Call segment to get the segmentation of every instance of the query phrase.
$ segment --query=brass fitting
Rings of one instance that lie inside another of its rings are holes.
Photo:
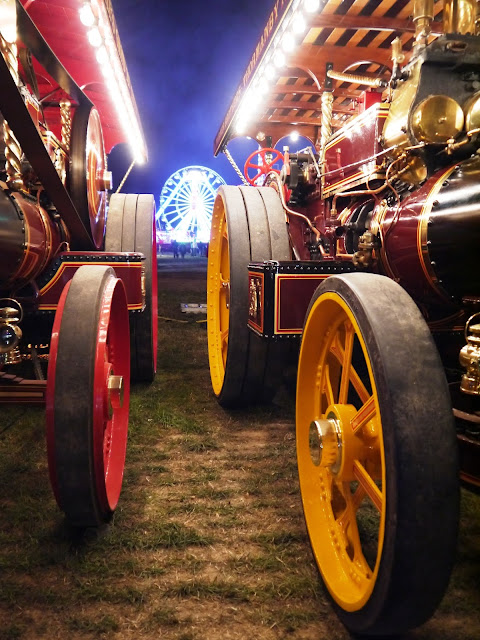
[[[476,31],[477,5],[476,0],[445,0],[443,13],[444,21],[444,33],[456,33],[464,35],[469,34],[474,35]]]
[[[107,384],[108,390],[108,418],[111,419],[115,409],[119,409],[123,407],[124,397],[124,385],[123,376],[111,374],[109,375]]]
[[[357,252],[353,256],[352,261],[355,266],[366,268],[371,267],[373,260],[373,253],[375,246],[375,238],[371,232],[368,229],[359,239]]]
[[[18,364],[22,359],[18,345],[22,336],[22,332],[18,324],[21,318],[18,309],[8,306],[0,308],[0,364]]]
[[[414,0],[413,21],[415,25],[415,45],[425,46],[428,38],[431,32],[431,22],[433,21],[434,13],[434,0]]]
[[[351,82],[356,84],[360,84],[374,88],[384,88],[388,85],[387,81],[381,78],[371,78],[361,75],[346,73],[335,71],[332,69],[327,71],[327,77],[344,82]]]
[[[473,319],[480,316],[480,314],[476,314],[468,320],[465,329],[465,335],[467,343],[461,350],[459,356],[460,364],[466,369],[466,373],[462,377],[460,387],[461,391],[469,395],[480,395],[480,324],[471,324]]]

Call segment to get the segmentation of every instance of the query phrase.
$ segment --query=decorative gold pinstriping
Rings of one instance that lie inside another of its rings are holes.
[[[71,266],[79,267],[85,264],[92,265],[96,265],[109,266],[114,268],[119,266],[117,262],[93,261],[84,262],[78,262],[72,263],[66,262],[62,263],[52,279],[50,280],[40,289],[39,294],[40,297],[45,295],[58,281],[67,267],[73,267]],[[57,304],[39,304],[38,308],[42,310],[54,310],[57,308]],[[139,310],[143,308],[143,304],[128,304],[128,310]],[[142,263],[130,263],[128,268],[142,268]]]
[[[418,220],[417,235],[417,251],[421,267],[427,281],[431,288],[445,301],[450,302],[450,300],[438,285],[438,279],[433,269],[428,251],[427,238],[428,224],[431,214],[434,201],[442,186],[444,181],[455,171],[455,165],[444,171],[434,184],[427,196],[424,203]]]
[[[275,310],[274,323],[274,334],[301,334],[304,327],[299,327],[296,329],[280,329],[280,312],[281,282],[290,279],[299,279],[298,274],[275,274],[275,301],[274,306]],[[320,281],[330,276],[327,274],[302,274],[301,279],[316,279]]]
[[[374,217],[371,224],[371,228],[375,225],[377,225],[381,240],[381,245],[380,252],[381,262],[388,276],[392,279],[397,282],[399,281],[398,275],[396,275],[390,263],[385,250],[385,234],[384,223],[386,214],[389,208],[387,203],[384,199],[381,204],[374,209]]]
[[[346,138],[345,132],[353,128],[362,128],[370,122],[371,114],[368,114],[368,117],[363,115],[357,118],[340,130],[339,134],[335,135],[331,141],[325,145],[325,153],[337,145]],[[365,174],[361,171],[358,172],[348,177],[338,181],[324,188],[324,196],[326,197],[335,191],[339,190],[342,186],[347,184],[351,187],[355,187],[365,181]],[[389,105],[379,103],[376,106],[376,119],[386,119],[389,109]],[[375,173],[372,172],[369,176],[369,180],[384,178],[384,173],[379,165],[376,165],[374,169]]]

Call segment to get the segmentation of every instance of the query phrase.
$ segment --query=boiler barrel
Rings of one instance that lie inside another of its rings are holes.
[[[480,297],[480,157],[456,166],[458,166],[443,183],[432,209],[428,231],[430,257],[435,266],[435,270],[445,289],[453,296],[460,298],[466,296]]]
[[[431,177],[419,188],[397,205],[391,205],[380,221],[382,240],[381,263],[385,272],[396,279],[421,306],[450,307],[456,305],[466,296],[480,297],[480,158],[476,157],[440,171]]]
[[[62,238],[57,223],[53,221],[45,210],[37,204],[36,200],[20,193],[12,193],[6,190],[0,189],[0,292],[7,293],[38,277],[59,249],[62,242]]]

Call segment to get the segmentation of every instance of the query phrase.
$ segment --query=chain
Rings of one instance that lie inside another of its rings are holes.
[[[117,189],[115,193],[119,193],[121,190],[129,175],[135,164],[135,158],[131,163],[124,176]]]
[[[250,186],[248,182],[245,178],[235,161],[230,153],[226,147],[223,149],[223,153],[224,153],[231,164],[233,168],[241,179],[243,184],[246,186]]]

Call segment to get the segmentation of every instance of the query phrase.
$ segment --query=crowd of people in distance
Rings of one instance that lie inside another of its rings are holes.
[[[186,254],[189,253],[193,257],[199,256],[203,257],[207,257],[208,253],[208,243],[198,242],[195,239],[191,242],[178,242],[174,239],[171,243],[171,249],[174,258],[180,258],[184,259]]]

